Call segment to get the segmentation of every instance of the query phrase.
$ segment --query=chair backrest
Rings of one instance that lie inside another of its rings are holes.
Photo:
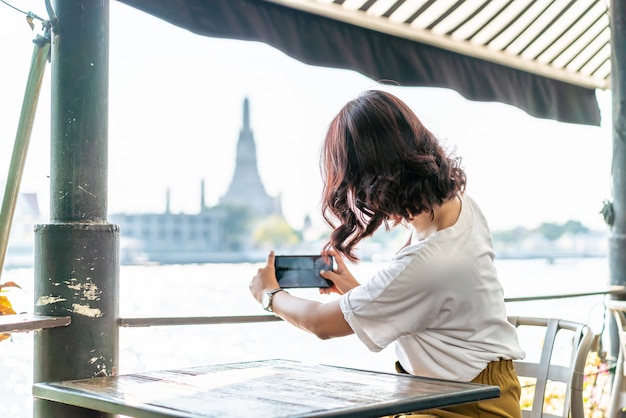
[[[624,363],[626,348],[626,301],[611,299],[605,302],[607,306],[612,313],[617,327],[617,336],[619,344],[619,348],[614,375],[614,379],[611,388],[611,394],[607,417],[618,417],[622,416],[622,409],[626,406],[624,396],[626,389],[624,385],[625,381],[625,374]]]
[[[525,359],[514,361],[515,370],[523,384],[529,378],[535,380],[535,387],[531,410],[526,409],[522,410],[522,418],[544,418],[548,417],[575,418],[584,418],[583,392],[584,370],[586,362],[593,340],[593,333],[590,327],[585,324],[560,319],[510,316],[509,321],[517,327],[521,345],[527,355]],[[546,396],[550,397],[550,392],[558,387],[564,400],[560,416],[555,410],[544,411],[544,405],[546,401]],[[531,338],[526,337],[531,334]]]

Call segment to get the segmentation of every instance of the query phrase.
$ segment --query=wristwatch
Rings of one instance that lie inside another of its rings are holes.
[[[261,304],[262,304],[263,309],[269,312],[272,312],[272,301],[274,294],[275,294],[281,291],[285,291],[281,288],[277,288],[268,292],[263,295]]]

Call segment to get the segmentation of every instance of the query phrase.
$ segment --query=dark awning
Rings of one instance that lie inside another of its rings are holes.
[[[609,88],[610,64],[609,26],[605,2],[601,0],[542,1],[538,0],[493,1],[407,0],[118,0],[181,27],[204,36],[256,41],[266,43],[303,62],[314,65],[351,69],[379,81],[389,81],[408,86],[443,87],[453,89],[471,100],[502,102],[519,107],[534,116],[572,123],[600,125],[600,113],[595,94],[595,88]]]

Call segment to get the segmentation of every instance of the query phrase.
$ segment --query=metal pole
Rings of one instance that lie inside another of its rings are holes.
[[[626,97],[624,89],[626,85],[626,3],[622,0],[612,0],[610,7],[612,64],[611,73],[611,78],[613,141],[612,168],[613,194],[613,211],[614,217],[609,252],[609,261],[611,280],[611,285],[626,286],[626,105],[624,101]]]
[[[12,155],[0,213],[0,276],[3,269],[13,217],[19,194],[19,190],[32,131],[41,85],[50,53],[50,41],[47,37],[38,36],[34,42],[35,44],[28,78]]]
[[[51,182],[50,191],[51,223],[35,226],[35,314],[72,316],[68,327],[43,330],[35,334],[34,363],[34,382],[54,381],[87,378],[117,374],[119,351],[118,307],[119,271],[119,226],[106,223],[107,207],[108,86],[109,0],[56,0],[54,7],[56,19],[52,26]],[[112,415],[35,398],[34,403],[34,416],[39,418],[108,417]]]
[[[623,0],[611,0],[609,8],[610,13],[611,45],[611,86],[612,108],[612,134],[613,138],[612,163],[611,171],[612,175],[613,197],[610,222],[611,230],[611,236],[609,242],[609,259],[610,285],[626,286],[626,106],[624,102],[626,95],[624,90],[626,86],[626,4]],[[626,390],[621,364],[618,364],[615,372],[609,409],[609,417],[614,418],[622,415],[621,396]],[[618,325],[612,315],[609,320],[609,326],[612,356],[617,357],[619,352],[618,362],[622,361],[619,338]]]

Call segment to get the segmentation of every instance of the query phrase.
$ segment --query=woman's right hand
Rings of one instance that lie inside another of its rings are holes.
[[[320,275],[324,278],[333,281],[333,286],[326,288],[320,288],[320,294],[327,294],[334,293],[343,294],[355,287],[359,286],[360,284],[353,276],[348,269],[342,256],[332,250],[325,254],[327,254],[334,257],[336,262],[336,269],[320,272]]]

